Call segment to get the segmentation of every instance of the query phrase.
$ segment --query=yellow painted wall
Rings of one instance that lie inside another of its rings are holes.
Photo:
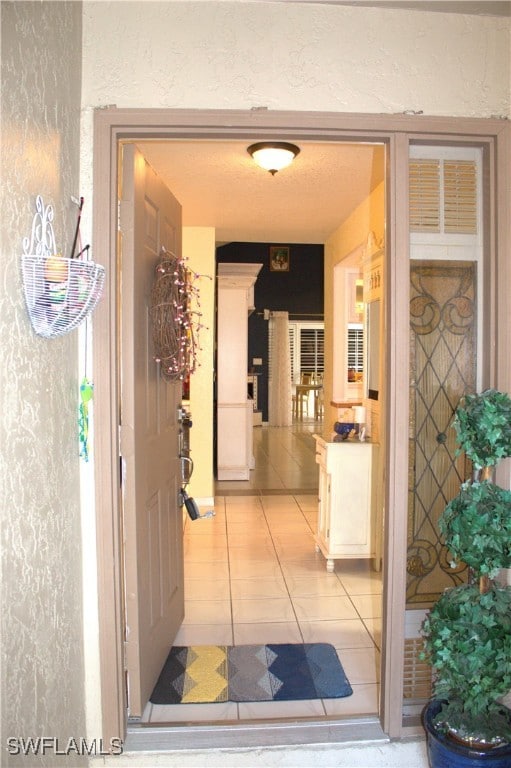
[[[200,305],[194,308],[201,313],[200,322],[206,327],[201,329],[198,336],[199,344],[197,366],[190,379],[190,408],[193,423],[190,439],[191,457],[194,463],[194,471],[188,490],[198,503],[212,504],[214,495],[213,450],[213,426],[214,420],[213,397],[215,294],[215,229],[211,227],[183,227],[183,255],[187,258],[190,269],[201,276],[194,282],[198,288]]]
[[[377,241],[383,241],[385,229],[385,197],[384,182],[381,182],[362,204],[356,208],[353,212],[328,239],[325,244],[324,260],[325,278],[325,305],[324,309],[325,323],[325,370],[324,379],[325,409],[324,422],[327,432],[337,419],[337,408],[330,405],[333,395],[333,331],[334,313],[341,309],[340,301],[344,301],[344,295],[340,297],[334,297],[334,267],[348,257],[355,250],[361,246],[365,246],[369,233],[373,232]]]

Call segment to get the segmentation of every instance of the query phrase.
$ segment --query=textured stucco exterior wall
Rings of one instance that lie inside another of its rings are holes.
[[[0,360],[2,405],[0,415],[2,510],[2,733],[0,764],[54,766],[59,759],[68,766],[83,764],[84,760],[72,754],[57,759],[50,748],[45,755],[11,756],[6,750],[8,737],[54,736],[64,748],[69,738],[85,737],[79,466],[77,439],[78,354],[77,331],[55,340],[43,340],[33,332],[25,306],[21,278],[22,237],[30,235],[37,193],[54,206],[57,247],[67,254],[73,239],[77,210],[69,198],[78,196],[81,74],[81,4],[77,2],[1,2],[1,32],[2,54],[1,85],[2,170]]]
[[[510,20],[503,18],[288,2],[86,2],[84,6],[83,105],[89,107],[112,104],[122,107],[145,107],[243,109],[264,105],[270,109],[386,113],[421,110],[430,115],[477,116],[510,115]]]
[[[374,8],[337,6],[326,3],[207,0],[202,2],[162,0],[83,1],[83,42],[81,183],[86,192],[92,191],[93,109],[113,105],[120,108],[247,109],[264,106],[271,110],[380,113],[400,113],[407,110],[422,111],[426,114],[474,117],[511,116],[511,22],[509,18]],[[83,225],[87,227],[90,219],[86,211]]]

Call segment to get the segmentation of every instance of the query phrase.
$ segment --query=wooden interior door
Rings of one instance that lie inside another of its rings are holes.
[[[128,710],[131,717],[141,716],[184,615],[183,543],[182,514],[178,499],[180,487],[180,468],[178,441],[178,411],[181,401],[181,383],[164,381],[152,351],[150,315],[150,295],[162,247],[179,256],[181,248],[181,207],[133,144],[124,144],[123,149],[120,212],[121,262],[121,450],[123,466],[123,505],[126,632],[126,661],[128,685]]]

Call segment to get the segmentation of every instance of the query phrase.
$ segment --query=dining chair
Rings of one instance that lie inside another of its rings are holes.
[[[304,406],[307,417],[309,414],[308,408],[309,400],[309,393],[306,389],[301,391],[295,390],[295,394],[293,396],[293,415],[299,418],[303,418]],[[299,386],[310,386],[312,383],[312,373],[308,372],[300,372]]]
[[[320,420],[323,418],[324,410],[324,392],[323,387],[315,392],[314,403],[314,412],[315,420]]]

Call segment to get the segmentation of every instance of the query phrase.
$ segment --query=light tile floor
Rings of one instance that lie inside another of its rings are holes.
[[[348,698],[307,701],[170,705],[148,705],[142,721],[162,724],[286,718],[309,718],[377,713],[379,686],[382,575],[371,570],[371,560],[336,560],[335,573],[327,573],[324,557],[315,551],[314,531],[317,513],[317,493],[280,491],[280,495],[265,495],[263,490],[253,495],[218,495],[215,500],[215,517],[193,521],[186,517],[184,537],[185,565],[185,619],[175,641],[176,645],[199,644],[234,644],[298,642],[330,642],[336,649],[355,693]],[[287,479],[294,485],[301,478],[292,467]],[[283,447],[281,454],[285,465],[291,464]],[[288,446],[297,438],[283,437]]]
[[[217,495],[239,493],[246,495],[255,491],[259,493],[294,491],[298,492],[302,491],[317,492],[318,484],[318,467],[315,461],[315,443],[312,433],[322,430],[322,424],[311,419],[301,421],[295,421],[291,427],[253,427],[253,449],[255,461],[255,469],[250,472],[250,479],[246,481],[218,481],[215,486]]]

